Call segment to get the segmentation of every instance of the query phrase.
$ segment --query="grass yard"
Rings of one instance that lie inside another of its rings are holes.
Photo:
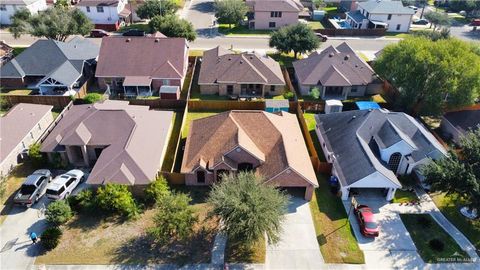
[[[232,242],[227,242],[226,252],[225,257],[226,255],[226,261],[230,263],[256,263],[261,264],[265,263],[266,247],[266,241],[263,237],[255,243],[250,246],[246,246],[230,243]]]
[[[331,193],[327,183],[326,175],[317,174],[317,178],[319,183],[319,188],[317,188],[310,203],[310,207],[319,245],[324,259],[326,263],[365,264],[364,254],[359,247],[350,224],[348,220],[346,212],[340,198]]]
[[[327,15],[332,15],[338,13],[338,7],[334,6],[330,6],[332,7],[326,7],[322,8],[322,10],[326,11]]]
[[[304,117],[309,131],[311,138],[312,136],[313,143],[317,152],[318,158],[322,161],[326,161],[326,159],[323,153],[323,151],[317,136],[315,129],[316,124],[314,116],[315,116],[315,113],[304,113]]]
[[[192,50],[193,49],[189,50],[189,56],[194,56],[199,57],[203,56],[204,50],[197,50],[199,49],[195,50],[195,49]]]
[[[228,24],[220,24],[219,23],[218,28],[219,33],[226,35],[268,35],[273,31],[271,30],[256,30],[250,29],[246,26],[240,25],[242,26],[234,26],[233,24],[231,29]]]
[[[30,95],[33,91],[34,90],[28,89],[16,89],[6,90],[2,89],[2,94],[9,95]]]
[[[216,112],[209,111],[211,112],[188,112],[187,116],[185,120],[186,122],[182,131],[182,138],[185,139],[186,139],[189,131],[190,125],[192,121],[192,120],[199,119],[214,115],[219,113],[218,111]]]
[[[175,153],[180,132],[183,118],[183,111],[179,111],[174,113],[172,123],[172,129],[169,140],[167,148],[161,169],[163,171],[165,171],[170,172],[174,164],[175,157]]]
[[[400,214],[402,221],[409,232],[421,258],[428,263],[443,263],[460,262],[470,258],[466,252],[462,250],[451,236],[428,214]],[[444,246],[442,250],[435,250],[429,244],[432,239],[437,239],[444,243]],[[427,221],[430,225],[426,225]]]
[[[139,265],[170,263],[182,264],[189,263],[209,263],[211,255],[211,250],[217,229],[218,221],[214,219],[206,219],[209,207],[206,203],[202,202],[192,205],[200,221],[194,225],[194,233],[191,238],[184,242],[175,241],[167,246],[159,246],[153,242],[147,233],[147,229],[153,225],[154,209],[147,210],[136,220],[124,222],[97,217],[81,215],[76,216],[63,227],[63,234],[59,246],[54,250],[41,255],[36,259],[35,264],[99,264],[103,265],[112,264],[141,264]]]
[[[308,26],[310,26],[313,30],[324,29],[325,29],[324,25],[319,21],[307,21]]]
[[[433,194],[429,194],[437,206],[452,224],[464,234],[477,249],[480,255],[480,219],[474,220],[468,219],[462,215],[458,210],[466,204],[456,195],[446,196],[445,193],[437,193]]]
[[[269,56],[276,61],[279,62],[280,65],[284,67],[292,67],[292,63],[298,59],[293,58],[295,57],[294,56],[293,52],[292,52],[288,54],[282,53],[267,53],[268,57]]]
[[[406,203],[416,201],[418,201],[418,198],[415,193],[407,190],[397,189],[393,200],[394,203]]]
[[[19,165],[18,165],[6,179],[1,179],[0,186],[0,224],[2,224],[6,218],[13,206],[13,199],[17,191],[20,187],[24,181],[26,177],[32,173],[35,169],[28,163],[24,163]]]

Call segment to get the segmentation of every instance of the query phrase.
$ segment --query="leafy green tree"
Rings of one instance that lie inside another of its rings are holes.
[[[54,3],[54,7],[56,8],[59,7],[64,8],[68,8],[70,4],[68,0],[58,0]]]
[[[242,21],[245,17],[247,12],[248,12],[248,8],[244,1],[240,0],[215,0],[214,5],[215,11],[215,15],[219,23],[223,23],[228,24],[230,29],[234,25],[236,25]]]
[[[413,115],[439,115],[445,107],[450,108],[461,107],[473,103],[480,93],[480,57],[475,52],[474,47],[470,44],[457,39],[445,39],[434,42],[425,38],[406,38],[396,44],[385,47],[381,55],[374,64],[374,69],[379,75],[393,84],[400,91],[400,96],[396,102],[397,106],[405,109]]]
[[[272,33],[269,42],[269,46],[276,48],[278,51],[289,54],[292,50],[294,52],[294,56],[296,59],[299,53],[304,53],[315,50],[319,47],[320,41],[313,30],[306,24],[302,23],[297,24],[283,27],[276,31]]]
[[[319,99],[320,95],[320,92],[318,87],[314,87],[310,92],[311,97],[315,99]]]
[[[467,202],[470,207],[480,209],[480,127],[475,131],[471,131],[462,139],[460,144],[462,151],[459,158],[453,151],[449,152],[448,157],[437,161],[432,162],[423,167],[422,171],[426,182],[431,185],[432,191],[441,191],[450,194],[457,194]]]
[[[218,184],[214,185],[208,200],[213,207],[211,214],[219,217],[223,222],[223,226],[221,230],[226,233],[233,242],[238,242],[247,244],[252,244],[266,233],[269,243],[276,243],[280,240],[281,223],[287,206],[288,198],[274,187],[269,185],[265,185],[263,177],[255,175],[253,172],[240,172],[237,174],[230,174],[222,176],[222,181]]]
[[[440,12],[429,12],[425,14],[425,18],[431,23],[430,27],[430,29],[433,24],[433,30],[435,31],[437,28],[437,26],[444,26],[448,26],[452,23],[451,22],[447,14],[448,13]]]
[[[73,217],[73,214],[69,204],[64,200],[59,200],[51,203],[48,206],[45,213],[46,220],[50,223],[56,226],[57,226],[61,225],[65,223]]]
[[[96,200],[98,207],[106,212],[112,213],[119,214],[127,218],[135,218],[138,214],[138,209],[134,199],[131,193],[126,185],[114,184],[110,183],[106,185],[98,188],[97,193]]]
[[[196,38],[196,32],[193,27],[193,26],[188,20],[182,19],[177,16],[173,14],[162,16],[156,16],[148,23],[153,32],[158,31],[169,37],[181,37],[185,38],[189,41],[194,41]]]
[[[163,196],[157,204],[157,211],[154,220],[155,226],[149,229],[149,233],[158,241],[164,244],[173,238],[180,240],[185,240],[193,233],[193,225],[198,221],[198,217],[194,213],[193,209],[189,204],[191,200],[186,194],[168,194],[170,195]]]
[[[149,184],[145,190],[145,195],[147,202],[152,203],[156,203],[160,202],[163,197],[170,195],[170,190],[168,184],[166,180],[163,176],[158,177],[156,180]]]
[[[175,13],[178,9],[177,5],[174,1],[170,0],[146,0],[144,3],[139,6],[137,10],[137,14],[140,18],[145,19],[151,19],[156,16],[164,16],[168,14],[175,14]]]
[[[450,38],[450,29],[448,28],[443,28],[439,31],[432,31],[426,30],[412,31],[412,36],[419,37],[425,37],[432,40],[432,41],[436,41],[442,39],[446,39]]]
[[[28,150],[28,155],[31,161],[32,161],[32,165],[36,168],[38,168],[44,165],[45,161],[41,152],[40,153],[41,146],[42,145],[38,143],[35,143],[31,144]]]
[[[35,37],[43,37],[60,41],[64,41],[71,35],[87,35],[93,29],[93,25],[83,12],[78,9],[66,9],[62,7],[55,7],[53,8],[49,8],[43,12],[32,15],[26,10],[21,9],[12,16],[12,24],[9,29],[15,38],[19,38],[22,34],[29,34]]]

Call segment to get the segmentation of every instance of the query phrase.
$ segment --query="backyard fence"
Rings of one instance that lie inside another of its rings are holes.
[[[41,143],[45,142],[44,141],[57,125],[63,118],[66,112],[70,110],[73,105],[73,101],[70,100],[70,101],[64,108],[60,113],[48,127],[45,132],[41,135],[37,142]]]
[[[265,110],[265,101],[234,101],[224,100],[220,101],[210,100],[188,100],[188,107],[190,111],[215,111],[238,110]]]
[[[168,182],[169,183],[173,185],[184,185],[185,183],[185,175],[181,173],[167,172],[160,172],[159,175],[163,176]]]
[[[398,89],[394,87],[391,83],[384,79],[382,87],[383,91],[383,95],[386,99],[388,103],[393,104],[394,104],[396,100],[400,97],[400,93]]]

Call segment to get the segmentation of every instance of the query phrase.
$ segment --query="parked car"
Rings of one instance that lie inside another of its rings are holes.
[[[480,19],[473,19],[471,23],[469,24],[472,26],[480,26]]]
[[[419,25],[425,25],[429,24],[429,21],[425,19],[415,19],[417,20],[413,20],[412,23],[412,24]]]
[[[90,33],[90,37],[95,38],[99,38],[107,36],[111,35],[110,34],[104,30],[100,29],[92,29]]]
[[[44,193],[48,183],[51,181],[52,177],[50,171],[46,169],[41,169],[33,172],[33,174],[29,175],[24,182],[12,201],[16,204],[26,205],[28,207],[32,205],[39,200]]]
[[[412,6],[408,6],[408,8],[412,9],[416,12],[418,9],[416,6],[410,5]]]
[[[326,42],[328,40],[328,36],[324,35],[320,33],[315,33],[318,38],[323,42]]]
[[[145,31],[136,29],[132,29],[127,31],[122,34],[124,36],[144,36],[146,35]]]
[[[54,178],[52,182],[48,186],[46,192],[47,198],[54,200],[59,200],[67,198],[84,178],[84,174],[82,171],[74,169],[76,170],[71,170],[65,173]]]
[[[361,233],[366,237],[377,237],[379,234],[379,227],[374,217],[374,215],[371,208],[366,205],[358,205],[354,210],[354,212],[359,224]]]

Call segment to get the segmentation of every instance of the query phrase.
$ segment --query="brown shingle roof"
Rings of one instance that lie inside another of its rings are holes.
[[[305,7],[299,2],[301,1],[291,0],[247,0],[246,2],[255,12],[262,11],[269,12],[273,11],[292,12],[298,12],[302,11]]]
[[[149,76],[152,78],[180,79],[184,77],[184,71],[187,64],[185,60],[185,55],[187,54],[186,39],[182,38],[137,37],[104,37],[101,44],[96,73],[96,77],[114,77],[137,76]]]
[[[309,57],[301,60],[295,61],[293,65],[300,84],[307,85],[315,85],[319,83],[326,86],[341,86],[362,85],[366,85],[372,82],[374,78],[374,70],[354,52],[345,42],[336,47],[330,46],[321,52],[315,52],[309,55]]]
[[[168,138],[173,113],[166,111],[151,111],[148,106],[134,106],[122,101],[107,101],[91,105],[75,105],[65,114],[63,118],[46,139],[42,146],[42,152],[56,152],[65,145],[75,145],[106,146],[97,160],[87,181],[91,184],[102,184],[110,182],[133,185],[149,184],[154,178],[159,169],[163,151]]]
[[[262,164],[257,168],[257,172],[265,176],[267,181],[288,168],[293,169],[310,183],[317,186],[317,181],[308,154],[298,122],[295,115],[283,112],[279,115],[260,111],[229,111],[205,118],[192,121],[185,149],[181,172],[186,173],[190,172],[199,166],[210,168],[223,161],[224,154],[240,146],[261,160]]]
[[[19,103],[9,110],[8,113],[0,118],[0,162],[4,160],[12,151],[28,134],[39,122],[46,114],[51,113],[53,106],[25,103]],[[47,127],[41,127],[44,129]]]
[[[255,53],[249,53],[245,52],[237,54],[233,52],[220,47],[217,47],[204,52],[199,77],[199,84],[210,84],[223,82],[238,83],[253,83],[275,85],[285,85],[283,75],[279,64],[271,58],[266,56],[261,56]]]

